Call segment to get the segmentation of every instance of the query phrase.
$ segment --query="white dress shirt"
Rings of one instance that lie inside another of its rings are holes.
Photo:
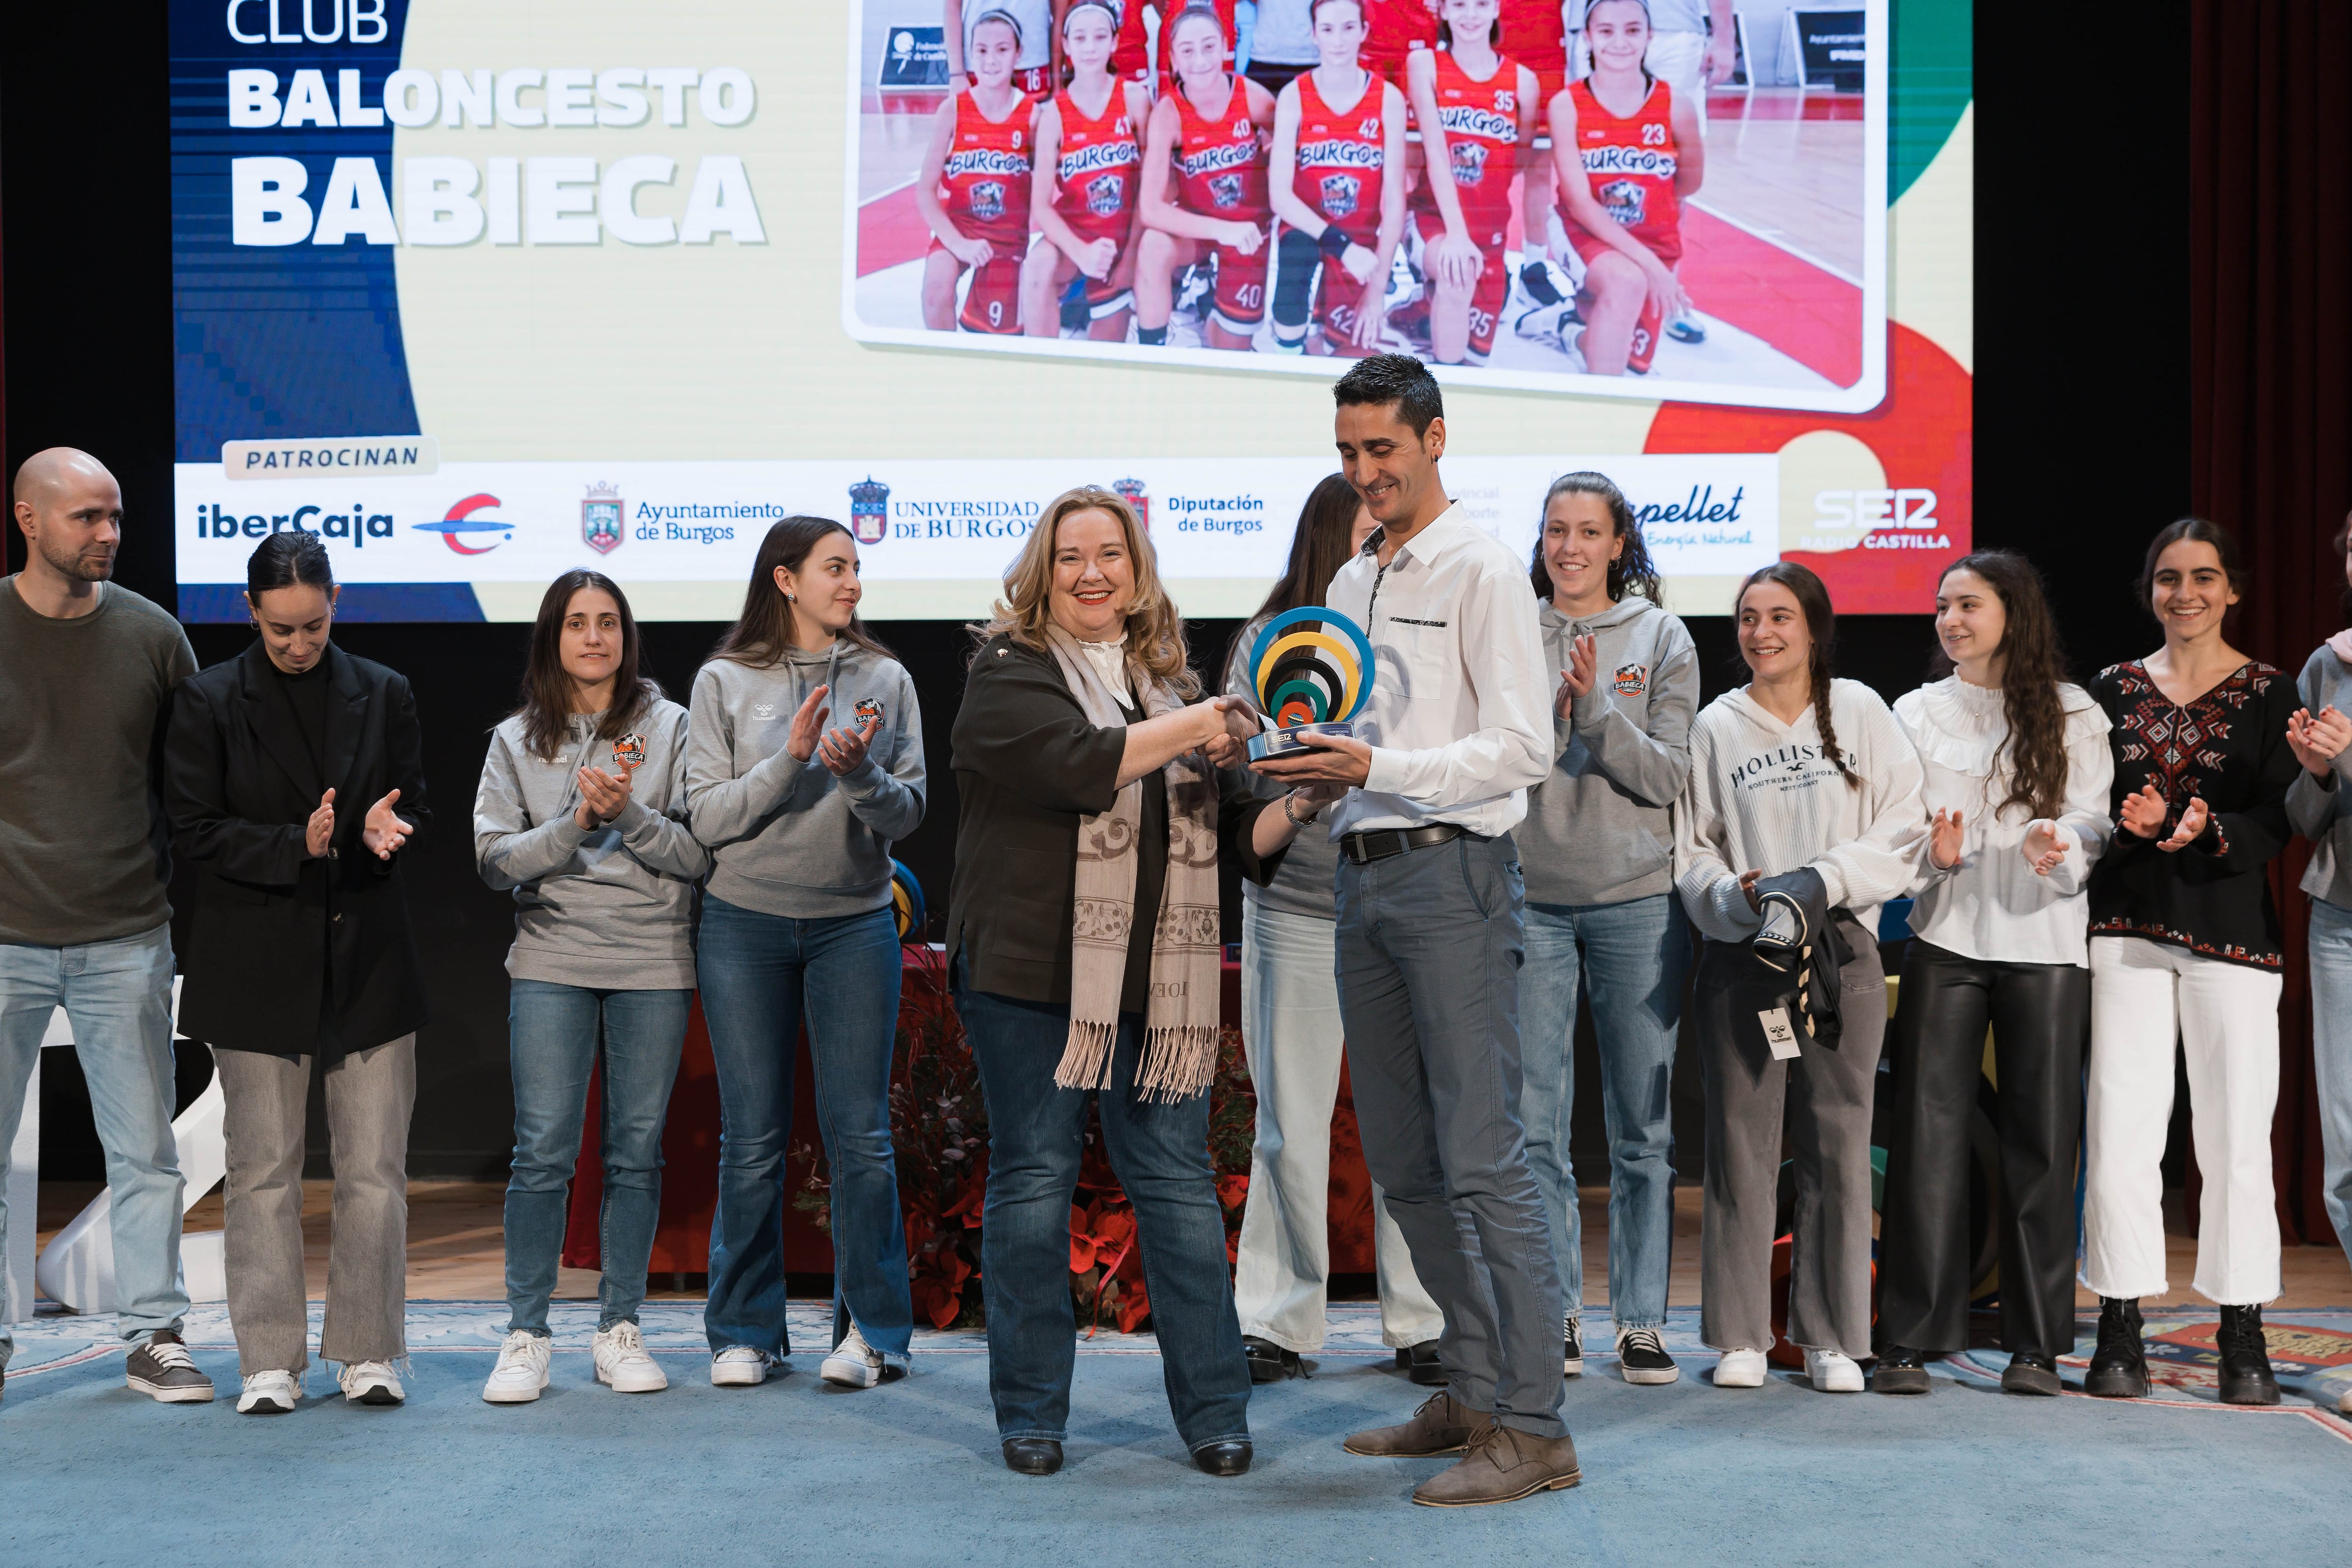
[[[2092,866],[2107,844],[2114,765],[2106,713],[2078,686],[2060,684],[2067,775],[2058,827],[2075,841],[2048,876],[2038,875],[2021,851],[2026,835],[2039,821],[2022,805],[1993,810],[2009,787],[2008,767],[1999,754],[2010,735],[2002,691],[1966,684],[1956,675],[1904,694],[1893,710],[1923,761],[1926,810],[1955,810],[1963,816],[1962,858],[1953,869],[1939,870],[1925,857],[1909,924],[1915,935],[1942,949],[1979,961],[2086,966],[2087,884]]]
[[[1370,701],[1355,718],[1356,736],[1372,747],[1368,779],[1333,808],[1331,835],[1451,823],[1486,837],[1505,834],[1526,816],[1527,790],[1545,780],[1551,766],[1551,686],[1527,564],[1454,505],[1400,546],[1385,569],[1378,562],[1379,532],[1332,579],[1326,603],[1362,626],[1374,651],[1375,668]]]

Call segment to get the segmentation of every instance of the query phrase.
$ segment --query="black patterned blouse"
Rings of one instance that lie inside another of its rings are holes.
[[[2263,868],[2291,837],[2284,797],[2298,765],[2285,740],[2286,720],[2301,705],[2294,682],[2273,668],[2252,660],[2184,708],[2164,696],[2138,660],[2107,668],[2087,688],[2111,719],[2116,766],[2110,809],[2118,826],[2091,877],[2090,936],[2132,936],[2183,947],[2203,957],[2277,972],[2281,963],[2281,931]],[[2150,782],[2165,795],[2168,834],[2193,796],[2203,798],[2211,816],[2206,831],[2184,848],[2169,853],[2120,827],[2121,803]]]

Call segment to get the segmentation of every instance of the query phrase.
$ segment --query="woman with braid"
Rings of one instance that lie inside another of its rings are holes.
[[[1831,677],[1833,608],[1821,579],[1798,563],[1776,563],[1748,576],[1736,601],[1738,646],[1752,679],[1703,709],[1690,731],[1690,771],[1675,813],[1675,880],[1686,911],[1703,937],[1693,1009],[1706,1102],[1702,1267],[1702,1341],[1723,1352],[1713,1378],[1717,1387],[1759,1387],[1772,1342],[1770,1266],[1785,1105],[1796,1181],[1795,1240],[1787,1329],[1819,1391],[1860,1392],[1871,1340],[1872,1095],[1885,1023],[1885,986],[1874,941],[1880,904],[1909,889],[1927,837],[1919,758],[1886,705],[1864,685]],[[1803,911],[1802,950],[1776,951],[1792,911]],[[1776,992],[1777,960],[1791,971],[1785,1003]]]

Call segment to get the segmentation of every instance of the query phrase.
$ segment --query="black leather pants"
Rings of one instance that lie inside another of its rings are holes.
[[[2089,971],[2072,966],[1971,960],[1914,938],[1905,962],[1893,1038],[1894,1113],[1882,1215],[1881,1342],[1937,1353],[1966,1349],[1971,1258],[1969,1232],[1969,1121],[1977,1102],[1987,1025],[1992,1027],[1999,1094],[2000,1340],[2007,1350],[2063,1355],[2073,1350],[2076,1247],[2075,1161],[2081,1126],[2090,986]]]

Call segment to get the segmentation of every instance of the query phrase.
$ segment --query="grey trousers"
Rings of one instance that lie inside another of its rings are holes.
[[[1736,950],[1709,940],[1699,961],[1693,1010],[1706,1097],[1706,1146],[1702,1239],[1702,1341],[1715,1349],[1769,1349],[1773,1343],[1770,1277],[1785,1114],[1788,1155],[1796,1180],[1788,1336],[1799,1347],[1839,1351],[1858,1360],[1871,1355],[1872,1217],[1872,1096],[1886,1025],[1885,984],[1874,938],[1843,914],[1839,922],[1856,957],[1841,970],[1842,1038],[1833,1049],[1800,1035],[1797,1058],[1773,1059],[1753,1019],[1734,1018],[1735,999],[1721,979]]]
[[[1483,842],[1465,837],[1358,866],[1342,858],[1338,870],[1337,980],[1353,1092],[1368,1167],[1407,1244],[1415,1272],[1444,1315],[1439,1350],[1455,1398],[1510,1427],[1541,1436],[1562,1436],[1562,1305],[1544,1207],[1525,1155],[1517,1013],[1523,897],[1517,851],[1507,836]]]
[[[301,1372],[309,1365],[301,1208],[308,1088],[315,1058],[289,1058],[224,1047],[215,1053],[224,1090],[226,1152],[225,1261],[230,1317],[238,1347],[241,1376],[267,1371]],[[319,1354],[328,1363],[391,1362],[404,1355],[405,1242],[405,1151],[415,1086],[414,1034],[340,1058],[323,1077],[334,1178],[327,1303]]]

